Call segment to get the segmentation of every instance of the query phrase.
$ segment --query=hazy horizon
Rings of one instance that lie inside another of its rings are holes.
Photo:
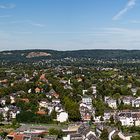
[[[137,13],[140,13],[140,0],[118,0],[116,1],[104,0],[46,0],[42,1],[38,0],[1,0],[0,5],[0,51],[11,50],[47,49],[64,51],[69,50],[109,49],[114,50],[114,49],[125,50],[140,50],[140,15]]]
[[[48,51],[46,50],[53,51],[61,51],[59,52],[64,51],[64,52],[67,51],[92,51],[96,50],[107,51],[140,51],[140,49],[82,49],[68,50],[64,50],[50,49],[15,49],[17,50],[12,49],[10,50],[0,50],[0,52],[4,52],[15,51],[33,51],[31,50],[36,51]]]

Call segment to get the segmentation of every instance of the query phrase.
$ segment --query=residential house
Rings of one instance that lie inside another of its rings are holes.
[[[60,103],[58,104],[53,104],[53,106],[56,112],[60,113],[60,112],[64,111],[64,110],[61,104]]]
[[[21,98],[18,100],[25,102],[25,103],[29,103],[30,102],[28,98]]]
[[[16,92],[16,96],[20,97],[20,96],[25,94],[25,91],[21,90]]]
[[[15,106],[10,105],[9,108],[9,110],[8,110],[10,114],[10,118],[12,119],[16,118],[16,115],[20,113],[20,108],[19,108]]]
[[[42,74],[39,79],[40,81],[48,83],[48,80],[46,78],[46,74]]]
[[[46,93],[46,97],[50,98],[50,99],[54,97],[54,98],[58,99],[59,98],[59,94],[55,92],[57,91],[53,90],[55,89],[51,89],[50,91]]]
[[[78,82],[82,82],[84,80],[82,78],[78,77],[77,80]]]
[[[117,120],[119,120],[121,122],[122,126],[133,126],[134,125],[134,121],[132,117],[131,112],[120,112],[122,113],[118,113],[117,116]]]
[[[92,88],[92,93],[95,97],[96,99],[97,88],[96,90],[96,85],[94,83],[91,88]]]
[[[80,134],[76,133],[71,133],[73,134],[68,134],[67,137],[63,137],[63,140],[83,140],[82,136]]]
[[[99,140],[96,136],[95,132],[89,131],[91,132],[87,133],[85,140]]]
[[[3,108],[3,112],[2,113],[5,120],[9,120],[17,118],[16,117],[16,115],[20,113],[20,108],[19,108],[15,106],[9,105],[11,106],[7,106]]]
[[[82,92],[84,96],[87,91],[88,93],[88,90],[83,90]]]
[[[104,111],[104,116],[103,117],[104,121],[109,121],[112,115],[114,118],[115,114],[114,111],[106,110],[108,111]]]
[[[6,140],[23,140],[25,135],[20,133],[12,132],[8,134],[6,138]]]
[[[45,115],[49,112],[44,111],[46,110],[41,109],[37,111],[36,114],[43,115]]]
[[[87,96],[86,96],[82,98],[82,103],[86,104],[87,105],[92,105],[92,98]]]
[[[138,88],[131,88],[132,95],[135,96],[137,92]]]
[[[69,70],[65,72],[67,73],[65,74],[69,75],[73,73],[71,70]]]
[[[15,110],[10,110],[9,114],[10,112],[10,119],[15,119],[18,113],[19,114],[20,113],[20,109],[13,109]]]
[[[73,89],[71,85],[66,84],[65,86],[64,84],[64,89],[68,89],[72,90]]]
[[[120,121],[122,124],[122,126],[131,126],[135,125],[136,126],[140,126],[140,114],[139,110],[137,111],[133,111],[127,110],[129,111],[124,111],[117,113],[116,119]]]
[[[133,100],[134,100],[134,97],[130,96],[123,96],[121,100],[124,105],[131,105]]]
[[[59,94],[57,93],[55,93],[51,96],[57,99],[59,98]]]
[[[86,105],[88,104],[81,103],[80,106],[80,108],[79,108],[82,120],[86,121],[90,121],[92,116],[94,116],[95,112],[95,111],[92,107],[91,105]]]
[[[0,82],[1,87],[8,87],[8,80],[6,79],[2,80]]]
[[[2,119],[4,119],[5,110],[2,108],[0,108],[0,114],[2,115]]]
[[[87,96],[85,96],[82,98],[82,102],[80,103],[80,107],[79,108],[82,120],[87,121],[91,120],[91,118],[93,115],[94,113],[95,115],[95,112],[92,106],[92,98]]]
[[[52,99],[52,103],[56,105],[59,104],[60,104],[60,99]]]
[[[105,103],[108,104],[109,107],[113,109],[117,109],[117,101],[114,99],[110,97],[105,97]]]
[[[132,113],[132,117],[134,120],[134,125],[136,126],[140,126],[140,112],[134,112]]]
[[[140,97],[137,98],[132,101],[132,107],[134,107],[139,108],[140,106]]]
[[[48,108],[48,103],[50,102],[46,99],[42,99],[39,103],[39,107],[42,108]]]
[[[69,82],[67,80],[61,79],[59,82],[64,85],[65,85]]]
[[[52,95],[56,93],[57,92],[53,89],[52,88],[49,92],[51,96]]]
[[[40,93],[41,91],[41,89],[37,87],[36,89],[35,87],[35,93]]]
[[[52,103],[48,103],[48,107],[47,107],[49,111],[48,113],[50,116],[51,113],[54,109],[54,107]]]
[[[71,134],[79,132],[78,131],[79,126],[80,128],[80,124],[75,123],[73,124],[69,124],[68,128],[64,129],[61,130],[66,134]]]
[[[127,88],[132,88],[132,83],[128,83],[127,86]]]
[[[82,120],[86,121],[90,121],[91,119],[92,114],[87,107],[83,106],[80,107],[80,112]]]
[[[91,112],[87,110],[88,111],[85,111],[82,119],[85,121],[90,121],[92,117],[92,113]]]
[[[4,97],[5,98],[0,98],[0,104],[1,106],[5,106],[6,104],[6,98]]]
[[[9,107],[3,107],[5,108],[0,108],[0,112],[3,116],[3,119],[6,120],[7,120],[7,113],[9,109],[7,108]]]
[[[82,124],[78,129],[78,133],[82,136],[82,140],[98,140],[98,139],[95,134],[94,132],[90,131],[90,129],[88,125]]]
[[[27,83],[31,80],[25,77],[24,79],[26,83]]]
[[[39,130],[35,129],[31,130],[32,129],[21,132],[11,132],[7,135],[6,140],[56,140],[56,138],[52,139],[53,138],[47,138],[49,137],[45,138],[41,138],[38,136],[45,133],[45,131],[43,130]]]
[[[10,99],[10,103],[12,104],[16,102],[16,93],[13,93],[9,95]]]
[[[31,87],[28,91],[28,93],[31,93],[32,91]]]
[[[63,140],[99,140],[96,136],[94,132],[90,131],[90,130],[89,126],[84,125],[86,124],[81,124],[80,127],[79,126],[77,132],[70,134],[67,135],[67,137],[64,137]]]

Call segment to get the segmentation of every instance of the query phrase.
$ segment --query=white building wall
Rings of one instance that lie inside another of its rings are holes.
[[[114,109],[117,109],[117,105],[116,102],[111,102],[113,103],[109,103],[108,106]]]
[[[62,122],[66,122],[68,119],[68,113],[64,112],[62,112],[58,115],[57,116],[57,121]]]
[[[140,120],[136,120],[135,122],[135,126],[140,126]]]
[[[134,125],[134,121],[132,117],[128,118],[120,118],[120,120],[122,124],[122,126],[133,126]]]

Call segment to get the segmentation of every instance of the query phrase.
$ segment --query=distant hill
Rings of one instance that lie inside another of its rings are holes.
[[[37,61],[44,59],[61,59],[69,57],[74,58],[85,58],[102,59],[108,60],[113,59],[140,59],[140,50],[83,50],[69,51],[65,51],[47,50],[15,50],[13,51],[4,51],[0,52],[0,61],[4,61],[13,62],[13,61],[20,62]]]

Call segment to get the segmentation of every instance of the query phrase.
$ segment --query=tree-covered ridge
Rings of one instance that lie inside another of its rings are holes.
[[[65,51],[47,50],[15,50],[13,51],[6,51],[0,52],[0,60],[15,61],[29,61],[45,59],[55,59],[72,58],[87,58],[100,59],[104,59],[108,60],[113,59],[132,59],[140,59],[140,50],[81,50],[69,51]],[[27,57],[30,52],[39,52],[51,54],[52,55],[36,57],[29,58]]]

